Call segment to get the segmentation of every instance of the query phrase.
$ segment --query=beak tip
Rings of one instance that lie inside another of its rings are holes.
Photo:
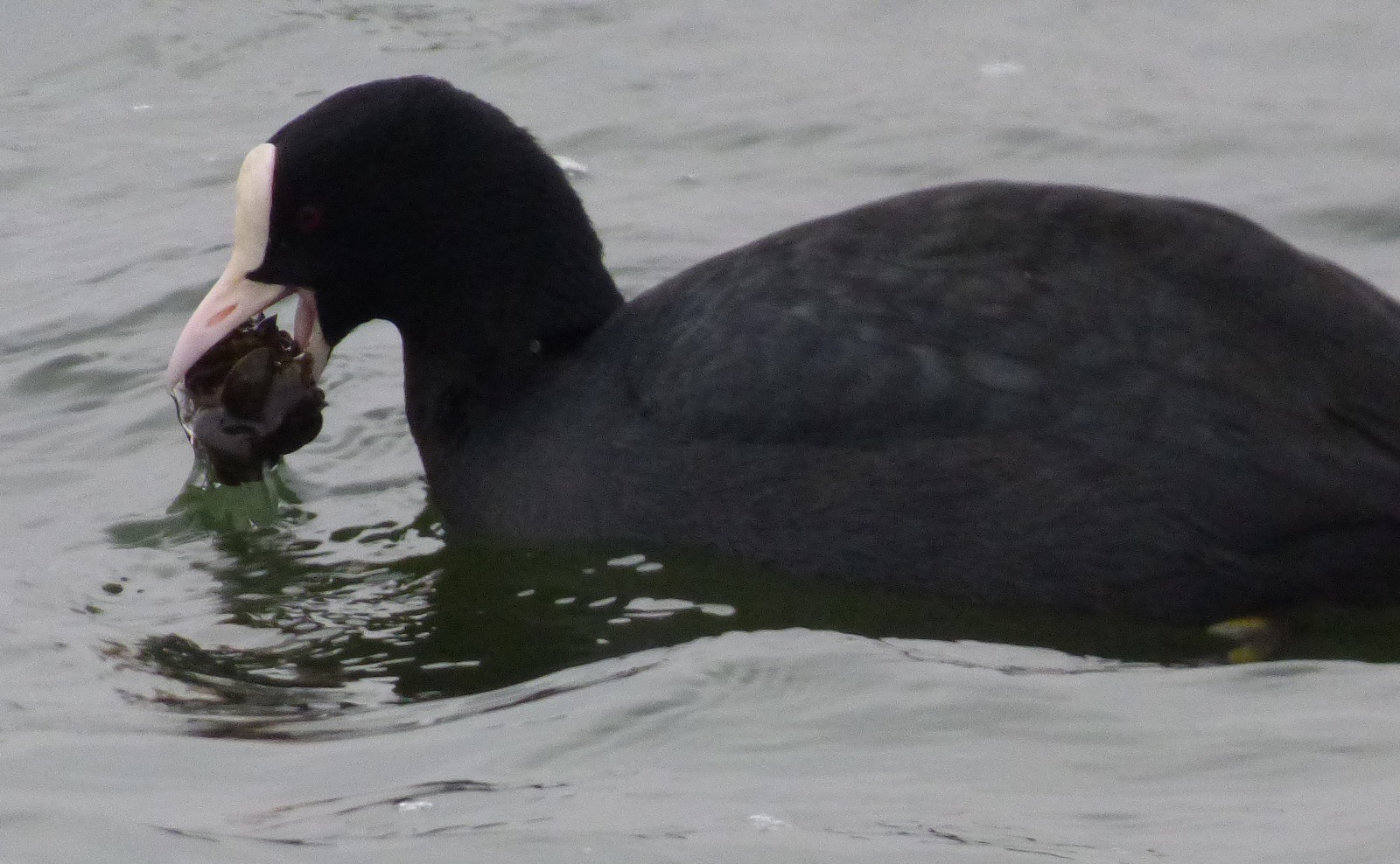
[[[260,283],[244,278],[244,269],[234,260],[200,303],[180,334],[169,359],[165,375],[168,386],[175,387],[205,353],[245,321],[290,293],[283,286]]]

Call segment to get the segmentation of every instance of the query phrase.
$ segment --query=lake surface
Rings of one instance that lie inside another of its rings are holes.
[[[160,378],[177,331],[228,256],[234,175],[245,151],[325,95],[359,80],[418,72],[441,75],[501,106],[570,164],[622,289],[633,295],[699,259],[806,218],[923,185],[985,177],[1069,181],[1200,198],[1227,206],[1390,289],[1400,284],[1400,32],[1391,3],[900,2],[698,4],[677,2],[337,3],[128,2],[5,3],[0,49],[0,419],[0,862],[642,861],[712,862],[1392,862],[1400,859],[1400,666],[1390,619],[1338,614],[1310,623],[1272,663],[1214,665],[1229,646],[1205,634],[1124,622],[1019,618],[777,578],[745,567],[640,548],[444,550],[403,415],[398,345],[391,327],[367,326],[340,346],[327,373],[327,428],[263,489],[186,489],[192,458]]]

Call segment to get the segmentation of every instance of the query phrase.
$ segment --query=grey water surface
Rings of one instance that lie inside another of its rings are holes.
[[[1002,617],[896,596],[777,578],[736,564],[641,548],[521,549],[486,542],[446,551],[403,418],[398,346],[392,328],[368,326],[340,345],[327,372],[327,428],[263,488],[187,489],[192,458],[160,378],[175,334],[228,255],[234,174],[245,150],[331,91],[374,77],[420,72],[443,76],[504,108],[570,165],[623,291],[633,295],[693,262],[793,222],[922,185],[986,177],[1078,182],[1206,199],[1235,209],[1390,290],[1400,283],[1400,29],[1390,2],[1040,2],[568,0],[460,3],[183,2],[179,0],[3,0],[0,33],[0,827],[0,862],[664,862],[1392,862],[1400,859],[1400,666],[1400,638],[1383,613],[1359,636],[1349,615],[1328,617],[1272,663],[1217,665],[1225,647],[1205,634],[1124,622]]]

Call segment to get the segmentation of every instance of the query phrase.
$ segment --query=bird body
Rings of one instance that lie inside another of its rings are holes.
[[[602,266],[601,248],[564,176],[525,133],[483,102],[427,78],[369,84],[332,97],[279,131],[265,259],[245,279],[310,291],[330,345],[372,316],[394,321],[403,336],[407,411],[433,494],[453,534],[491,533],[530,542],[633,539],[653,547],[693,547],[801,574],[908,585],[967,602],[1119,612],[1191,622],[1312,602],[1381,602],[1400,595],[1400,307],[1355,275],[1297,250],[1248,220],[1209,205],[1080,187],[980,181],[914,192],[795,226],[698,264],[624,304]]]

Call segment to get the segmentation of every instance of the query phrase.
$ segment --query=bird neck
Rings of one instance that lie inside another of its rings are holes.
[[[489,314],[490,308],[454,309],[451,314],[397,322],[403,343],[405,378],[405,400],[409,423],[430,477],[436,473],[436,462],[452,457],[469,434],[492,416],[531,394],[550,381],[567,360],[624,302],[600,261],[585,280],[576,280],[566,291],[531,291],[517,282],[513,296],[530,298],[522,304],[513,303],[511,315]]]

